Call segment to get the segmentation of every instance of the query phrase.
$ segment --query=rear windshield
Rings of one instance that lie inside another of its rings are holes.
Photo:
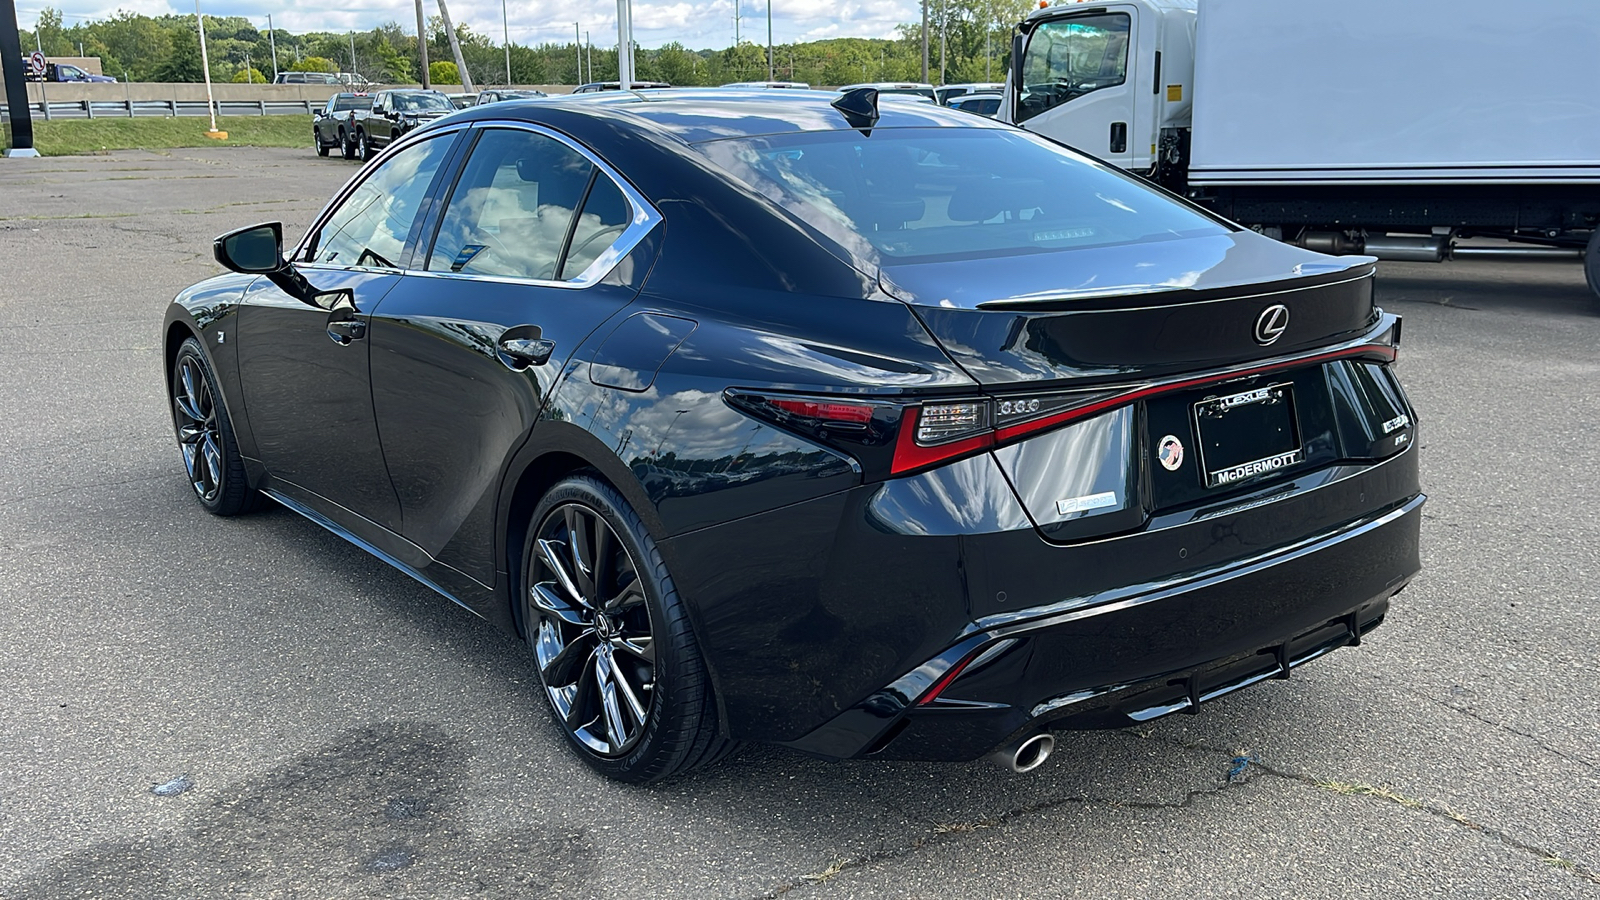
[[[346,111],[354,109],[370,108],[371,104],[371,97],[340,97],[335,99],[334,111]]]
[[[1213,219],[1163,195],[1116,170],[1025,132],[998,128],[875,128],[868,137],[853,129],[719,140],[698,144],[698,148],[736,178],[859,255],[913,262],[1008,255],[1226,233],[1228,229]]]

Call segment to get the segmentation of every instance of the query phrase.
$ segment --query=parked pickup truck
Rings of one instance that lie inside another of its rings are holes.
[[[80,83],[115,83],[116,79],[110,76],[92,74],[77,66],[64,63],[46,63],[44,71],[40,73],[25,62],[25,70],[29,81]]]
[[[373,95],[370,110],[357,110],[352,116],[358,157],[364,161],[370,159],[377,151],[422,124],[456,111],[447,95],[437,91],[414,89],[381,90]]]

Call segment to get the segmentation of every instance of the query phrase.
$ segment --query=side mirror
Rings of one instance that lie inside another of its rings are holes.
[[[317,302],[318,293],[295,268],[284,259],[282,248],[282,223],[274,222],[249,227],[225,234],[214,240],[214,255],[218,262],[228,269],[239,273],[263,275],[288,295],[308,305],[319,308],[328,308]]]
[[[282,223],[273,222],[241,229],[218,237],[214,242],[214,255],[217,261],[229,270],[249,274],[271,274],[285,268],[282,252]]]

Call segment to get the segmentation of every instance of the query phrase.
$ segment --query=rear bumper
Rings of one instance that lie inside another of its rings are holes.
[[[970,760],[1020,735],[1040,730],[1126,727],[1179,711],[1196,711],[1199,704],[1264,680],[1289,677],[1293,668],[1343,646],[1355,645],[1384,619],[1390,601],[1420,569],[1418,542],[1423,496],[1419,494],[1396,508],[1363,519],[1279,553],[1130,596],[980,629],[924,667],[924,677],[905,679],[790,746],[835,757],[870,755],[897,759]],[[933,702],[917,705],[918,690],[942,661],[951,664],[976,658]]]
[[[1120,727],[1177,710],[1256,681],[1355,640],[1382,620],[1389,600],[1419,571],[1420,494],[1415,446],[1378,463],[1335,465],[1207,506],[1159,516],[1137,533],[1067,545],[1046,541],[1021,509],[991,454],[904,479],[856,488],[669,539],[662,544],[716,684],[725,730],[736,739],[775,742],[821,756],[964,760],[982,755],[1015,735],[1041,728]],[[962,662],[967,665],[929,704],[920,702]]]

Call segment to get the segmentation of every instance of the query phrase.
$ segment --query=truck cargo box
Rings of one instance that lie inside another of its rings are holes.
[[[1247,185],[1600,183],[1600,21],[1595,0],[1531,0],[1513,5],[1497,0],[1345,0],[1335,3],[1286,2],[1282,0],[1202,0],[1199,13],[1189,183],[1196,186]]]

